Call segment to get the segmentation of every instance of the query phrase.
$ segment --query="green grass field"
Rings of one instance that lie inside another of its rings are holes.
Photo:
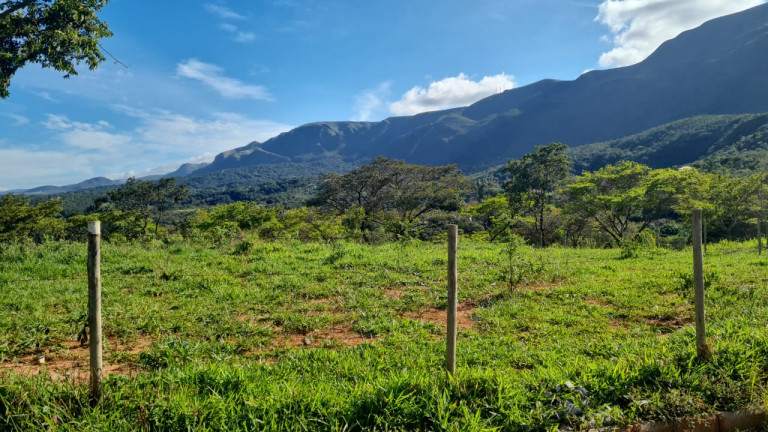
[[[765,408],[768,385],[768,257],[758,258],[754,242],[710,245],[705,260],[708,339],[715,353],[711,362],[698,361],[695,350],[691,251],[641,250],[637,257],[621,259],[621,250],[519,247],[511,261],[504,245],[459,239],[459,332],[456,376],[448,377],[444,370],[447,251],[444,244],[409,242],[370,246],[347,243],[331,245],[250,240],[219,246],[183,241],[101,245],[106,377],[104,400],[94,407],[89,400],[87,350],[76,341],[87,316],[86,244],[53,242],[5,247],[0,254],[0,430],[501,430],[520,431],[614,425],[752,407]]]

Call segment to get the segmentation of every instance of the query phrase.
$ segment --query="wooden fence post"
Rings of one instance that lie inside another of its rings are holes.
[[[757,219],[757,232],[758,252],[758,256],[761,256],[762,252],[762,242],[761,223],[761,219],[759,216]]]
[[[694,209],[692,213],[693,241],[694,290],[695,302],[695,315],[696,337],[697,355],[702,359],[707,360],[712,356],[706,341],[705,320],[704,285],[702,243],[702,209]]]
[[[102,328],[101,305],[100,247],[101,230],[99,221],[88,222],[88,260],[87,264],[89,297],[88,306],[89,343],[90,357],[90,375],[91,397],[94,401],[100,401],[102,397],[103,362],[102,351]]]
[[[457,319],[457,250],[458,226],[454,224],[448,225],[448,290],[447,313],[447,329],[446,352],[446,369],[451,375],[455,374],[456,364]]]

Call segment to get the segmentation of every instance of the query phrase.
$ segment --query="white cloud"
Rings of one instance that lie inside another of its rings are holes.
[[[36,95],[44,99],[54,103],[60,103],[57,99],[53,98],[48,92],[39,92],[41,93],[36,93]]]
[[[262,142],[292,128],[292,126],[268,120],[250,119],[239,114],[220,112],[211,114],[209,118],[198,118],[162,110],[142,110],[122,105],[113,105],[114,110],[137,119],[140,123],[130,134],[143,151],[149,151],[161,155],[177,155],[176,158],[190,158],[216,154],[220,152],[245,145],[255,140]],[[143,166],[157,165],[158,161],[154,158],[154,162],[147,163]]]
[[[244,32],[238,31],[235,35],[233,40],[237,42],[245,43],[252,42],[257,39],[256,38],[256,34],[251,32]]]
[[[0,173],[0,183],[3,189],[29,188],[44,185],[69,184],[92,177],[92,167],[87,156],[70,154],[66,152],[54,151],[40,151],[21,149],[0,149],[0,158],[3,162],[3,169]],[[79,174],[78,180],[73,181],[72,174],[73,170]],[[62,170],[62,161],[66,161],[66,170]]]
[[[481,99],[499,92],[513,88],[515,84],[512,76],[502,73],[497,75],[484,77],[478,81],[473,81],[462,73],[455,77],[450,77],[431,83],[426,89],[417,85],[404,94],[400,100],[390,105],[390,111],[396,115],[411,115],[427,111],[431,111],[469,105]]]
[[[238,31],[238,27],[234,25],[229,23],[223,23],[221,24],[220,24],[219,28],[227,32],[234,33]]]
[[[255,41],[257,37],[255,33],[246,31],[242,31],[235,25],[227,21],[238,20],[246,20],[246,17],[225,7],[208,4],[204,6],[208,12],[218,17],[221,22],[219,26],[220,29],[232,34],[234,41],[243,43],[247,43]]]
[[[373,89],[368,89],[358,93],[355,97],[354,114],[352,120],[359,121],[369,121],[387,112],[385,101],[390,92],[391,82],[383,82]]]
[[[223,70],[219,67],[212,64],[201,62],[195,59],[190,59],[177,65],[177,75],[183,77],[193,79],[199,81],[213,89],[223,96],[228,98],[237,99],[250,99],[272,101],[273,99],[265,87],[258,85],[250,85],[233,78],[226,77],[222,75]]]
[[[206,4],[205,7],[206,11],[217,16],[219,18],[223,20],[244,20],[247,18],[245,16],[231,10],[231,9],[221,6],[210,4]]]
[[[0,172],[0,188],[11,189],[32,187],[50,184],[59,185],[76,183],[95,176],[106,176],[112,178],[123,178],[133,174],[140,176],[174,171],[181,163],[211,161],[214,155],[227,150],[245,145],[255,140],[262,142],[292,128],[288,125],[266,120],[250,119],[239,114],[219,112],[203,118],[188,116],[164,110],[143,110],[128,106],[112,105],[112,110],[133,119],[134,126],[119,130],[106,121],[84,122],[74,121],[64,115],[48,114],[42,126],[54,132],[54,138],[50,144],[57,145],[57,150],[41,150],[32,145],[25,146],[25,150],[2,148],[8,144],[0,140],[0,158],[3,162],[3,168]]]
[[[21,115],[10,113],[3,113],[3,116],[7,117],[15,121],[14,125],[17,126],[22,126],[27,124],[31,121],[26,117]]]
[[[696,27],[708,20],[721,16],[737,12],[762,4],[765,0],[605,0],[600,4],[598,16],[594,19],[610,28],[613,49],[601,55],[599,64],[604,67],[614,67],[630,65],[642,61],[665,41],[674,38],[682,32]]]
[[[124,134],[107,132],[113,127],[107,122],[102,120],[95,123],[85,123],[72,121],[63,115],[47,114],[47,120],[41,124],[48,129],[59,132],[58,137],[60,141],[68,146],[75,148],[105,152],[114,151],[118,148],[130,143],[132,139],[130,135]]]
[[[222,23],[219,27],[223,30],[233,35],[233,40],[237,42],[244,42],[242,43],[253,42],[257,38],[256,34],[251,32],[246,32],[240,31],[238,27],[229,23]]]
[[[145,119],[141,127],[136,130],[137,138],[146,146],[155,151],[164,152],[185,153],[187,157],[198,156],[202,154],[214,155],[220,152],[245,145],[254,140],[264,141],[290,129],[287,125],[270,121],[249,119],[238,114],[228,113],[214,113],[210,118],[200,119],[167,112],[158,112]]]
[[[105,131],[93,130],[73,130],[61,134],[60,138],[62,142],[70,146],[88,150],[93,150],[103,152],[114,149],[119,146],[123,146],[130,143],[132,139],[130,136],[122,134],[113,134]]]

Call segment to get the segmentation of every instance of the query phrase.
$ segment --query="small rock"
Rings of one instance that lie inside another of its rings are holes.
[[[46,363],[46,359],[44,354],[41,354],[37,356],[37,363],[41,365],[42,365]]]
[[[567,381],[566,380],[565,385],[568,389],[572,390],[576,387],[575,386],[571,381]]]
[[[580,416],[583,414],[583,410],[571,402],[566,400],[565,405],[568,415],[573,416]]]
[[[304,337],[302,343],[306,346],[311,345],[312,341],[308,337]]]
[[[582,398],[582,399],[586,399],[588,397],[589,393],[585,388],[580,386],[575,389],[575,392],[579,394]]]

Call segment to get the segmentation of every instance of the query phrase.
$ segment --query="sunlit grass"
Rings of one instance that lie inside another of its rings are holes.
[[[706,258],[708,331],[716,355],[710,364],[695,359],[691,251],[641,250],[636,258],[621,259],[620,250],[519,247],[512,269],[504,245],[462,241],[459,250],[459,300],[467,314],[459,335],[457,376],[448,379],[443,371],[445,327],[436,310],[446,307],[446,245],[409,242],[370,246],[348,243],[330,245],[245,239],[248,244],[213,245],[184,241],[102,245],[104,331],[107,338],[106,363],[127,364],[132,372],[109,375],[102,405],[90,407],[86,383],[55,380],[45,373],[34,377],[6,368],[0,386],[0,429],[159,430],[488,430],[548,430],[560,426],[579,427],[607,425],[764,405],[768,374],[768,257],[759,258],[751,245],[738,243],[710,245]],[[27,362],[41,352],[49,358],[48,371],[68,355],[86,319],[85,245],[73,242],[5,247],[0,256],[0,358],[5,366]],[[517,272],[521,284],[509,287],[509,271]]]

